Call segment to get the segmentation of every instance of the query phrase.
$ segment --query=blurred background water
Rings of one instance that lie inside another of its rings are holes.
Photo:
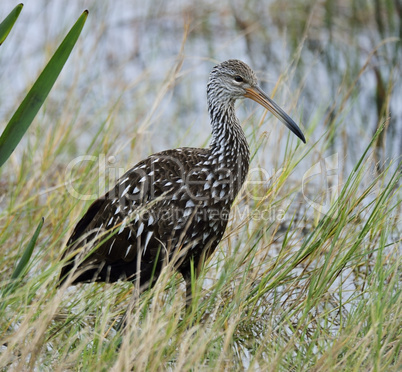
[[[206,85],[209,72],[214,64],[233,57],[245,61],[256,71],[263,89],[269,94],[275,94],[275,99],[308,134],[308,147],[322,139],[311,154],[311,161],[300,164],[295,173],[298,178],[320,159],[336,154],[340,165],[339,170],[345,177],[360,157],[379,125],[386,122],[386,129],[378,144],[374,162],[386,162],[402,154],[402,93],[400,36],[402,32],[400,0],[284,1],[277,0],[193,1],[109,1],[97,0],[73,1],[44,0],[26,3],[16,26],[0,51],[0,76],[2,87],[0,91],[0,128],[4,127],[19,103],[68,30],[84,9],[89,9],[89,17],[81,37],[37,121],[45,122],[50,133],[59,120],[69,120],[86,130],[78,130],[69,154],[60,154],[56,160],[62,163],[87,152],[87,148],[104,121],[114,121],[122,131],[111,136],[112,150],[107,155],[116,155],[119,164],[133,164],[151,152],[179,146],[207,146],[210,130],[206,106]],[[264,111],[252,102],[239,103],[238,114],[242,121],[252,149],[262,145],[256,156],[271,174],[281,166],[288,142],[281,137],[289,132],[270,115],[266,116],[255,137],[253,131],[263,117]],[[1,1],[0,14],[4,17],[16,3],[12,1]],[[40,140],[43,132],[30,128],[28,139]],[[324,144],[323,136],[331,139]],[[20,145],[17,154],[25,149]]]

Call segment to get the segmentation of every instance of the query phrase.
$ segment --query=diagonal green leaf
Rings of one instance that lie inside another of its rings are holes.
[[[44,222],[44,218],[42,217],[31,239],[25,249],[21,258],[13,272],[11,277],[11,281],[5,288],[2,292],[3,299],[7,294],[12,293],[17,284],[15,280],[21,277],[31,257],[38,237]],[[4,311],[5,303],[3,302],[0,307],[0,312]]]
[[[10,32],[16,21],[23,7],[23,6],[22,2],[16,6],[4,20],[0,24],[0,46],[4,42]]]
[[[14,150],[29,127],[55,82],[70,54],[81,32],[87,18],[88,11],[84,11],[75,24],[71,29],[38,78],[9,122],[0,138],[0,168]]]
[[[27,246],[26,247],[20,260],[11,277],[12,280],[14,280],[21,276],[30,259],[36,242],[44,222],[44,218],[42,217],[40,222]]]

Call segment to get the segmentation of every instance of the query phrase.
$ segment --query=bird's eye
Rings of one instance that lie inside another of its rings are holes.
[[[242,77],[238,75],[234,77],[235,81],[238,82],[243,82],[244,81]]]

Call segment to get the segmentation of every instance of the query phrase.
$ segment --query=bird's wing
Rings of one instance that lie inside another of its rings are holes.
[[[160,256],[161,244],[168,244],[167,236],[173,237],[176,232],[176,243],[186,226],[186,222],[193,211],[194,203],[189,203],[189,198],[185,190],[183,166],[180,161],[169,153],[161,153],[149,157],[139,163],[120,178],[115,187],[108,192],[105,196],[95,201],[77,224],[68,242],[68,247],[64,255],[68,255],[85,246],[93,250],[80,266],[96,265],[102,263],[108,265],[124,265],[133,261],[141,254],[141,263],[152,265],[156,257]],[[74,265],[71,259],[63,269],[61,276],[66,276]],[[171,247],[163,246],[163,251],[169,251]]]

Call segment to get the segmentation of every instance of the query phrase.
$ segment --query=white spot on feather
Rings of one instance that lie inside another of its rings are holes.
[[[127,216],[123,221],[118,232],[118,234],[119,234],[125,229],[127,221]]]
[[[144,229],[144,225],[145,224],[141,223],[137,231],[137,233],[136,237],[138,238],[140,236]]]
[[[144,248],[143,255],[145,254],[147,247],[148,244],[153,234],[153,232],[148,232],[146,238]]]
[[[124,190],[121,196],[123,197],[128,191],[130,189],[131,185],[128,185]]]
[[[108,253],[110,256],[112,248],[116,240],[117,239],[113,239],[113,241],[109,249]]]
[[[184,212],[183,217],[186,217],[191,215],[192,214],[192,210],[194,209],[191,208],[186,208]]]
[[[130,244],[127,248],[124,258],[126,258],[128,255],[131,249],[132,245]]]
[[[185,206],[185,208],[193,207],[195,206],[194,202],[190,199],[191,200],[188,200]]]

